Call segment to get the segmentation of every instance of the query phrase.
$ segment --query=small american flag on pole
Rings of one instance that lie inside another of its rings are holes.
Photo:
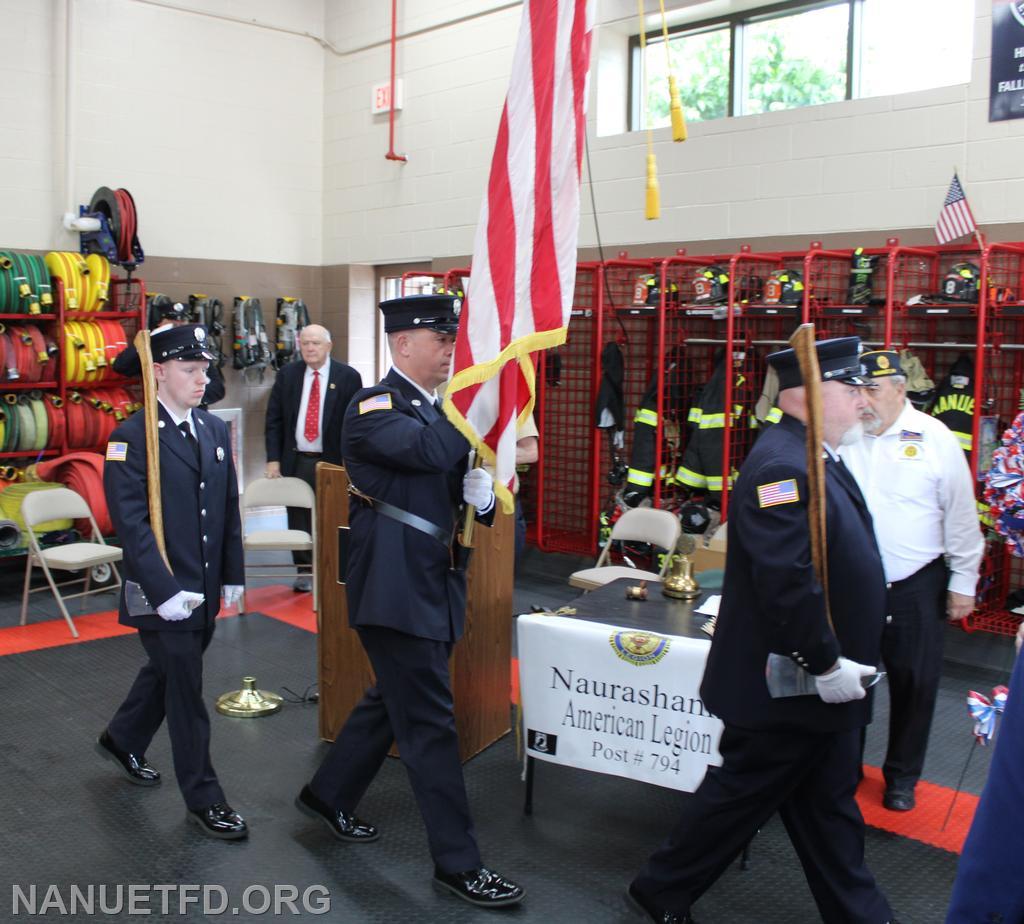
[[[451,381],[446,392],[445,413],[495,471],[495,492],[507,513],[512,513],[517,427],[532,411],[534,403],[534,369],[530,353],[565,343],[575,284],[580,204],[580,178],[586,127],[586,110],[594,0],[525,0],[508,90],[475,237],[469,287],[458,330]]]
[[[962,237],[970,235],[977,231],[977,226],[964,192],[955,172],[935,227],[936,236],[940,244],[945,244]]]

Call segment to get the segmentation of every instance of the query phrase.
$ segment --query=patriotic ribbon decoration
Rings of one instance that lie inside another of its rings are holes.
[[[469,287],[457,335],[452,376],[446,392],[445,413],[495,472],[495,493],[507,514],[512,512],[517,428],[534,409],[535,372],[530,354],[565,342],[575,283],[579,221],[580,176],[585,139],[589,65],[594,13],[594,0],[526,0],[487,186],[476,230]]]
[[[1024,557],[1024,449],[1024,413],[1017,416],[1010,427],[1003,434],[1002,445],[994,451],[991,466],[985,477],[984,501],[988,504],[993,528],[1004,539],[1012,554],[1017,557]]]
[[[970,690],[966,698],[969,715],[974,721],[974,734],[979,744],[986,745],[992,740],[995,730],[996,716],[1003,713],[1006,704],[1008,689],[1005,685],[1000,685],[993,688],[991,699],[983,694]]]

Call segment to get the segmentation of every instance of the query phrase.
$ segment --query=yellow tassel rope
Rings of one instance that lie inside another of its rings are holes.
[[[643,80],[641,92],[644,96],[644,117],[647,124],[647,168],[645,214],[646,220],[655,220],[660,218],[660,193],[657,175],[656,159],[653,148],[653,135],[646,106],[646,78]],[[646,39],[644,24],[644,17],[643,0],[637,0],[640,30],[641,62],[645,61]]]
[[[673,142],[681,142],[687,140],[687,132],[685,120],[681,104],[677,82],[672,70],[667,23],[665,9],[664,0],[659,0],[662,20],[663,42],[665,49],[669,85],[670,111]]]

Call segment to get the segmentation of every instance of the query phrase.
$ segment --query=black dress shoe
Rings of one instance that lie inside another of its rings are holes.
[[[626,894],[626,901],[633,911],[640,913],[646,919],[662,924],[697,924],[688,912],[679,912],[658,908],[645,897],[631,884],[628,888]]]
[[[216,803],[203,810],[189,810],[187,817],[197,825],[207,835],[214,838],[229,840],[246,838],[248,834],[248,827],[243,818],[226,803]]]
[[[118,749],[108,731],[104,730],[99,737],[95,745],[96,752],[101,756],[113,762],[119,766],[129,781],[139,786],[154,786],[159,784],[161,780],[161,774],[148,763],[144,755],[138,755]]]
[[[308,577],[300,577],[295,580],[293,584],[293,591],[297,593],[309,593],[312,589],[312,580]]]
[[[888,810],[900,812],[905,812],[913,810],[916,804],[915,797],[913,791],[901,790],[894,790],[886,790],[883,799],[883,806]]]
[[[445,890],[474,905],[487,908],[503,907],[521,902],[526,892],[522,887],[494,872],[484,867],[457,873],[444,873],[435,867],[433,882],[436,889]]]
[[[307,784],[295,799],[295,806],[305,814],[323,821],[337,838],[352,842],[370,842],[379,839],[379,831],[374,825],[364,822],[354,815],[332,808],[315,796]]]

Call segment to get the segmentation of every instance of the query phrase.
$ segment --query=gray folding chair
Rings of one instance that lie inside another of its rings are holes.
[[[73,636],[78,639],[79,634],[65,605],[66,600],[104,592],[121,586],[121,578],[115,564],[123,559],[122,549],[108,544],[104,541],[88,504],[79,494],[66,487],[27,494],[22,501],[21,513],[29,540],[29,550],[27,555],[20,625],[26,624],[29,593],[46,590],[46,587],[29,588],[33,567],[40,567]],[[39,524],[58,519],[88,519],[92,529],[92,540],[42,548],[33,527]],[[97,588],[90,587],[93,568],[100,565],[109,565],[115,577],[115,584]],[[57,584],[53,576],[54,571],[75,572],[85,570],[84,576]],[[85,588],[80,592],[62,595],[59,588],[68,586],[82,582]]]
[[[318,611],[318,596],[316,576],[317,545],[316,538],[316,504],[314,492],[304,480],[294,477],[284,477],[272,479],[258,479],[248,484],[244,492],[242,501],[243,513],[251,508],[271,506],[304,507],[311,511],[311,532],[293,529],[255,530],[244,535],[243,544],[245,551],[311,551],[312,564],[308,566],[297,566],[293,564],[264,564],[257,567],[273,570],[263,571],[253,571],[246,565],[246,576],[287,577],[310,576],[312,581],[313,603],[314,611]],[[246,611],[245,592],[240,602],[240,612]]]
[[[672,555],[680,538],[681,528],[679,518],[668,510],[638,507],[626,511],[614,524],[611,534],[594,566],[573,573],[569,579],[570,585],[586,591],[591,591],[617,579],[626,577],[636,580],[662,582],[670,567]],[[656,573],[625,565],[609,564],[612,542],[631,541],[646,543],[666,551],[660,570]]]

